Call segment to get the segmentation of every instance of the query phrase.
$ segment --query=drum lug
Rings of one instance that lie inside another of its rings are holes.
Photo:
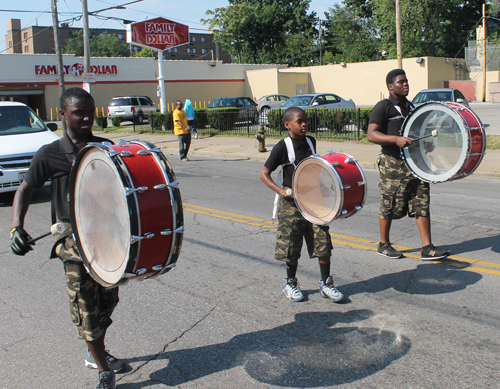
[[[136,192],[141,193],[142,193],[148,190],[148,187],[131,188],[125,187],[125,192],[127,196],[131,194]]]
[[[133,156],[133,153],[129,151],[125,150],[127,151],[123,151],[119,153],[121,157],[128,157]]]
[[[337,167],[341,164],[337,161],[332,161],[331,164],[332,165],[335,167]]]
[[[168,269],[172,268],[176,266],[176,262],[173,263],[164,267],[164,269]]]
[[[315,157],[320,157],[320,154],[316,153],[312,155]]]
[[[157,190],[163,190],[167,187],[166,186],[165,184],[161,184],[154,186],[154,189]]]
[[[348,211],[346,210],[342,210],[341,213],[341,215],[344,215],[348,213]]]
[[[147,271],[147,269],[145,268],[140,268],[142,269],[137,269],[136,274],[139,276],[146,273]]]
[[[331,151],[327,151],[326,155],[330,155],[335,153],[335,151],[329,150]]]
[[[351,189],[351,186],[349,185],[345,185],[341,188],[344,190],[348,190]]]
[[[356,184],[359,186],[366,185],[366,181],[360,181]]]
[[[118,145],[124,145],[128,143],[126,140],[120,140],[118,143]]]
[[[355,206],[355,210],[358,211],[362,209],[362,206]]]
[[[163,265],[159,264],[160,265],[156,265],[152,267],[152,270],[158,271],[163,269]]]
[[[143,239],[150,239],[154,237],[156,235],[153,233],[147,233],[143,235],[145,236],[140,236],[132,235],[131,238],[131,244],[133,244]]]
[[[349,157],[345,159],[344,163],[348,164],[347,163],[353,164],[355,163],[355,159],[353,157]]]
[[[139,151],[136,153],[139,155],[149,155],[150,153],[150,151],[145,149],[143,149]]]
[[[168,230],[165,230],[161,231],[161,235],[166,236],[170,235],[172,234],[172,230],[166,229]]]

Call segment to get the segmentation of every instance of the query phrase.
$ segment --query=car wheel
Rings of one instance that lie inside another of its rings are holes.
[[[144,122],[144,115],[141,113],[140,112],[137,116],[136,120],[136,124],[142,125]]]

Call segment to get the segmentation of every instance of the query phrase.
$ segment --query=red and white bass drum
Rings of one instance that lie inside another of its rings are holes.
[[[402,129],[402,136],[413,138],[424,138],[413,142],[410,146],[401,149],[401,154],[407,167],[413,175],[426,182],[437,183],[463,178],[473,173],[481,162],[485,154],[486,138],[482,123],[475,113],[468,107],[458,103],[448,102],[429,102],[419,106],[408,115],[404,122]]]
[[[108,143],[90,144],[81,150],[77,156],[70,175],[69,188],[70,213],[72,230],[83,262],[90,275],[100,284],[107,287],[117,286],[132,278],[138,279],[154,277],[165,273],[175,266],[181,249],[184,229],[182,203],[177,181],[168,161],[159,148],[147,142],[139,141],[121,141],[116,146]]]
[[[367,182],[363,170],[357,161],[348,154],[330,151],[324,156],[315,155],[304,159],[297,166],[294,173],[292,183],[293,194],[297,207],[306,220],[318,225],[325,225],[336,219],[349,217],[359,211],[365,203],[367,192]]]

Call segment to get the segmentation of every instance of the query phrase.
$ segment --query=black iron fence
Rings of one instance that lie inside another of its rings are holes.
[[[259,114],[253,111],[244,111],[236,109],[221,109],[213,110],[201,109],[196,111],[195,120],[195,128],[199,135],[222,135],[255,136],[261,127],[265,129],[266,137],[273,138],[283,138],[288,132],[284,125],[283,118],[283,110],[274,110],[263,112]],[[366,134],[371,108],[357,108],[355,109],[332,110],[324,109],[307,109],[308,123],[308,133],[318,139],[359,140]],[[152,131],[173,131],[173,124],[171,111],[164,114],[158,113],[150,114],[148,118]]]

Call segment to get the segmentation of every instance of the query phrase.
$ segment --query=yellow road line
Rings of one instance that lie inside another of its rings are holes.
[[[276,229],[277,222],[270,220],[243,215],[219,210],[190,204],[184,203],[184,210],[195,213],[227,220],[270,229]],[[496,275],[500,275],[500,270],[496,270],[485,268],[487,267],[500,268],[500,264],[486,261],[479,260],[453,255],[442,261],[437,261],[445,264],[460,268],[468,267],[466,269]],[[329,233],[333,237],[332,242],[342,245],[372,251],[377,251],[377,241],[355,237],[336,233]],[[405,257],[420,259],[420,255],[407,252],[414,249],[409,247],[395,245],[393,246],[404,252]],[[468,266],[463,263],[474,264],[476,266]],[[486,267],[478,267],[479,264]],[[343,240],[335,239],[336,238],[344,239]]]

